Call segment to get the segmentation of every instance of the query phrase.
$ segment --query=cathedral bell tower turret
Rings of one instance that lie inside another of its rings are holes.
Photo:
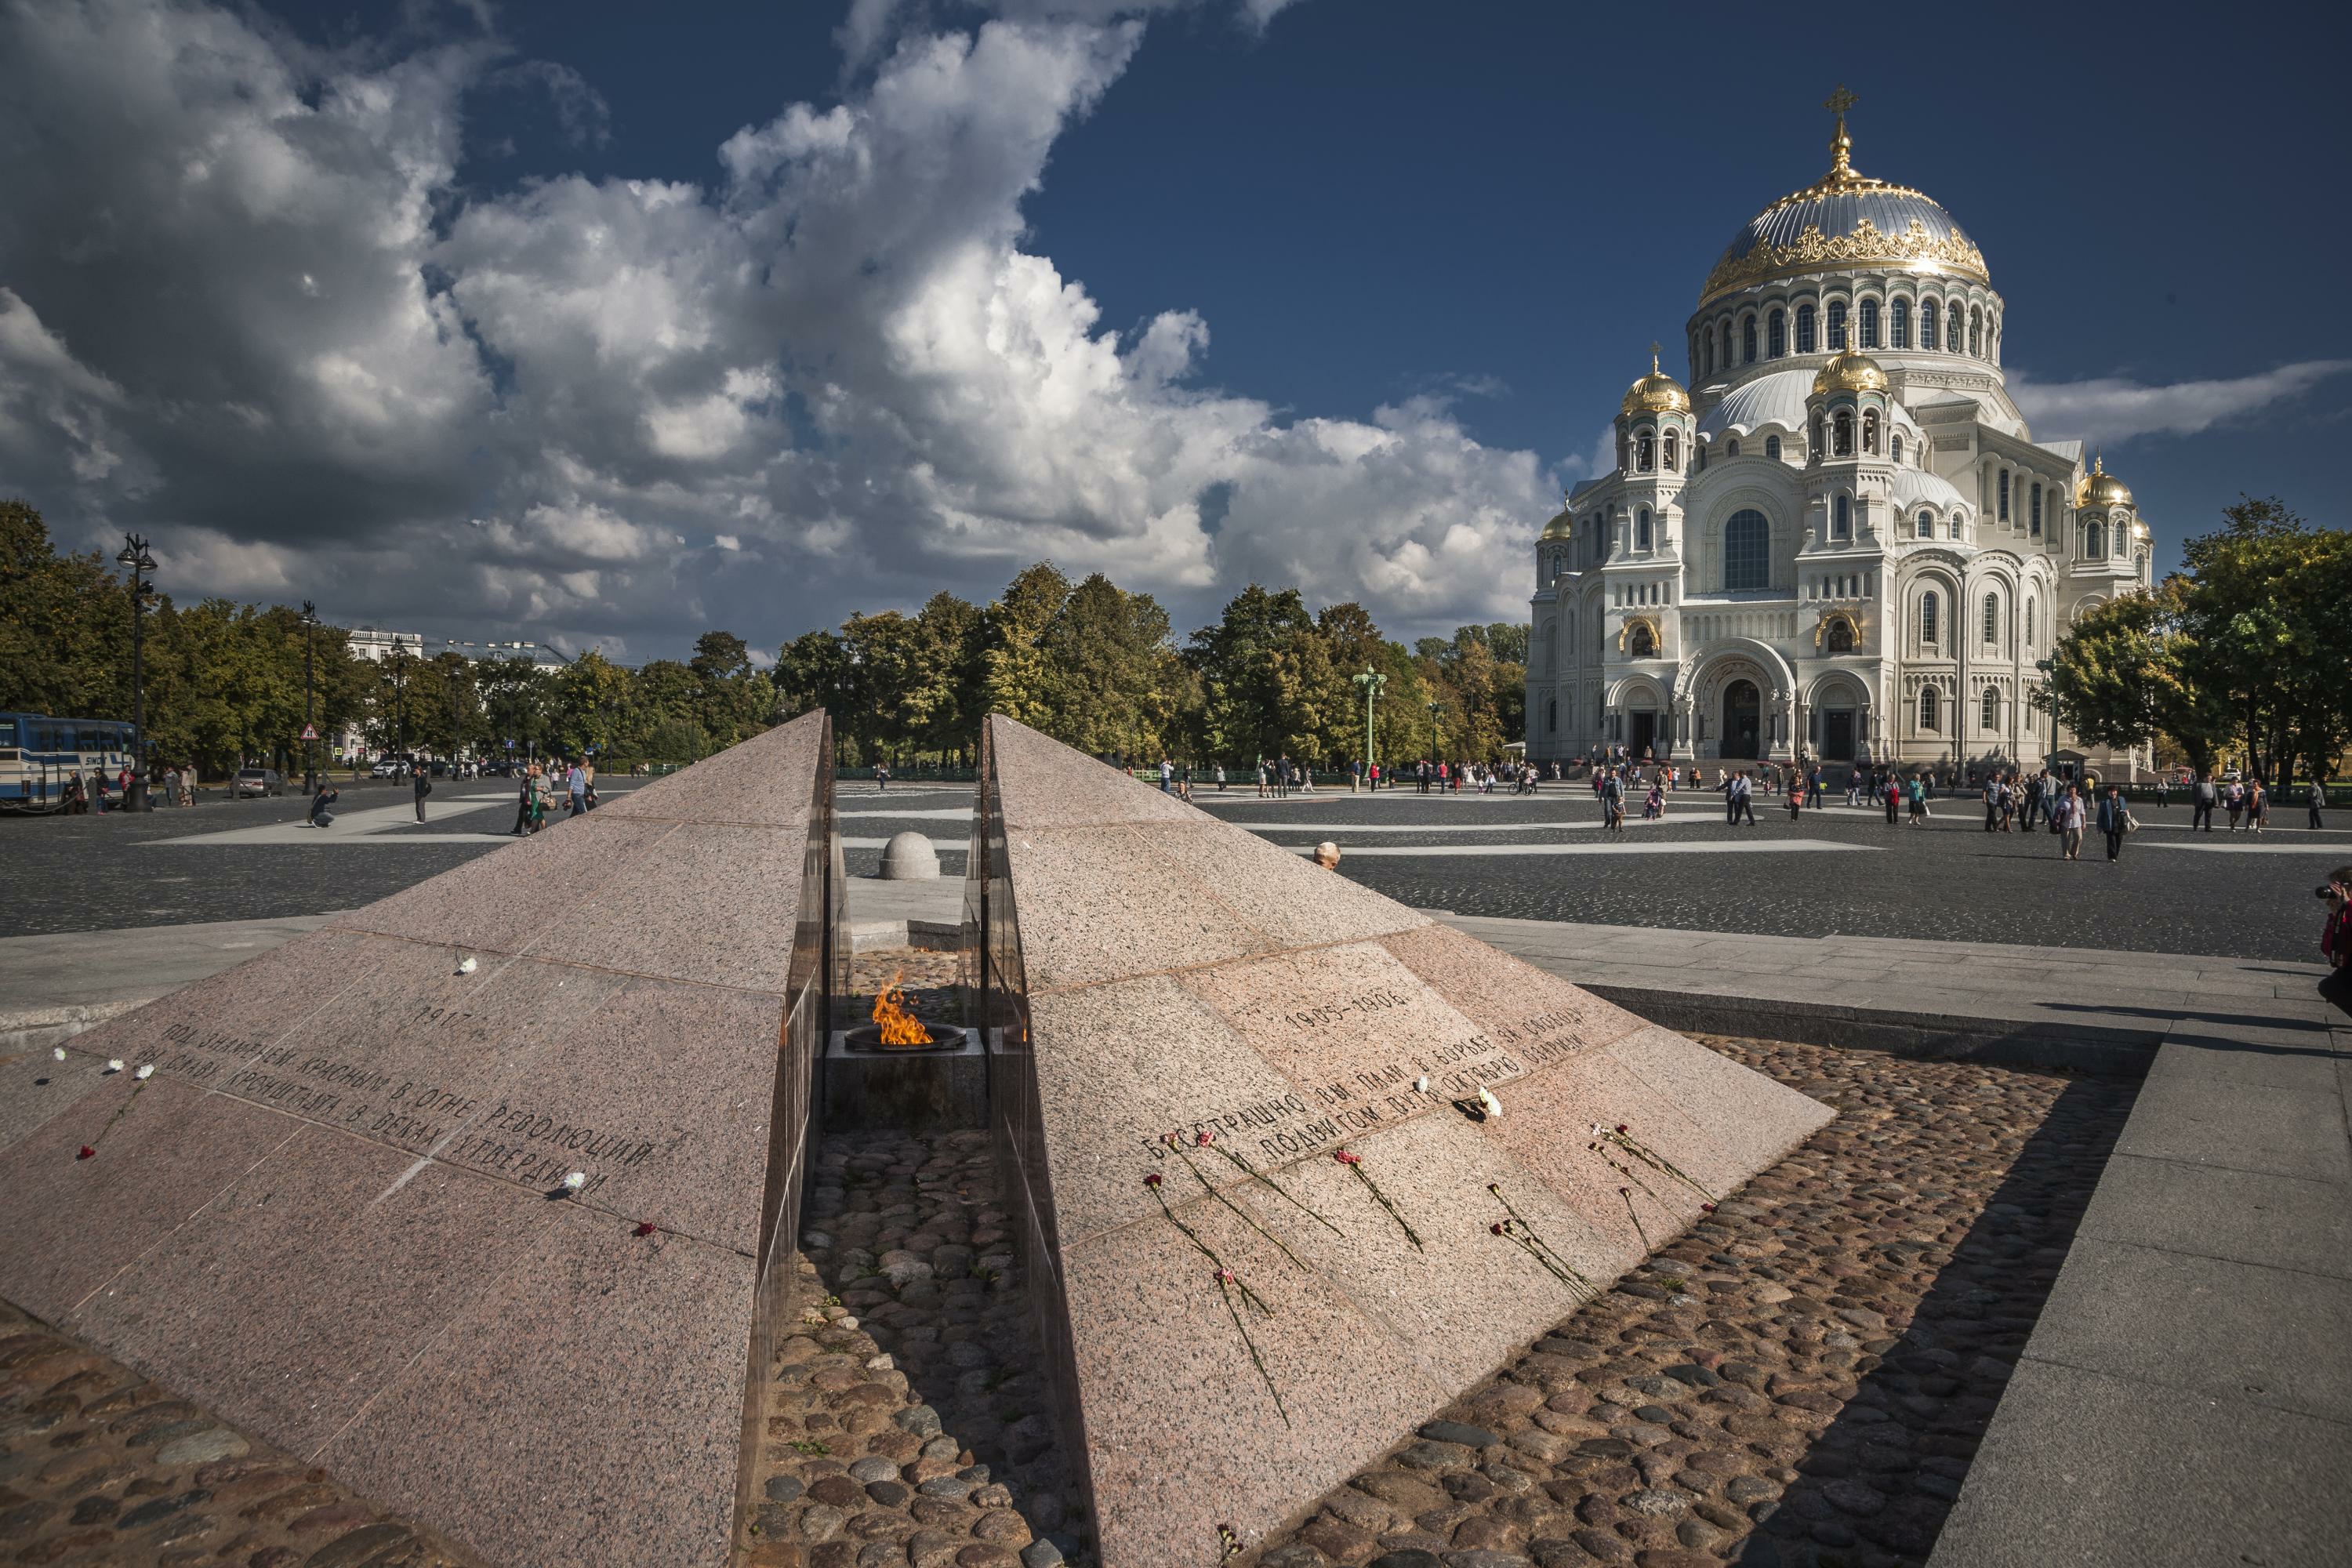
[[[1815,489],[1827,500],[1827,526],[1815,536],[1832,544],[1849,543],[1869,531],[1864,465],[1883,463],[1893,420],[1888,380],[1881,367],[1849,341],[1815,374],[1807,402],[1809,464],[1820,480]]]
[[[1669,517],[1678,509],[1680,493],[1696,452],[1696,427],[1689,396],[1682,385],[1659,367],[1658,344],[1652,344],[1653,370],[1634,382],[1623,398],[1616,423],[1619,468],[1628,508],[1622,547],[1636,556],[1674,548]]]

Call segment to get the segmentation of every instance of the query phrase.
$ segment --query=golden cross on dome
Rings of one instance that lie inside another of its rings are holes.
[[[1650,346],[1653,358],[1653,374],[1660,374],[1660,355],[1662,352],[1661,344],[1654,340]]]
[[[1832,182],[1844,182],[1853,178],[1850,163],[1851,142],[1846,131],[1845,113],[1860,101],[1842,82],[1822,105],[1837,116],[1831,149],[1833,156],[1832,167],[1828,177]]]

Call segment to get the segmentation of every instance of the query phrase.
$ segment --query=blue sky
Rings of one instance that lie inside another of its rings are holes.
[[[942,585],[981,598],[1036,554],[1159,592],[1188,626],[1251,576],[1365,601],[1401,634],[1508,613],[1524,595],[1525,542],[1576,479],[1653,338],[1674,346],[1711,261],[1752,211],[1822,171],[1832,86],[1853,88],[1855,166],[1936,196],[1980,244],[2008,306],[2007,365],[2042,438],[2090,437],[2136,489],[2165,558],[2243,489],[2340,522],[2323,475],[2352,403],[2352,327],[2299,306],[2342,275],[2347,221],[2314,192],[2352,127],[2322,47],[2282,52],[2265,28],[2215,29],[2207,12],[2047,6],[1871,18],[1867,43],[1762,10],[1339,3],[1151,5],[1014,0],[996,5],[499,5],[486,25],[453,6],[159,13],[227,65],[205,91],[119,41],[146,5],[106,0],[74,26],[20,8],[0,61],[172,107],[146,116],[36,101],[0,112],[0,149],[57,163],[56,185],[0,174],[16,211],[69,210],[76,156],[121,186],[119,210],[159,209],[158,261],[68,265],[65,237],[0,238],[0,287],[13,290],[19,437],[46,407],[84,445],[70,462],[6,439],[10,375],[0,373],[0,488],[28,491],[68,533],[142,525],[182,544],[184,578],[264,598],[311,592],[340,615],[471,635],[541,635],[652,658],[722,622],[764,646],[856,608],[912,604]],[[99,285],[170,296],[202,374],[134,346]],[[247,279],[279,267],[299,300],[205,280],[205,267]],[[176,148],[227,148],[193,197]],[[221,172],[241,156],[269,198],[226,200]],[[379,207],[408,214],[401,232],[341,244]],[[186,409],[206,396],[245,423],[205,435]],[[292,92],[257,123],[233,105]],[[173,227],[170,191],[205,206]]]

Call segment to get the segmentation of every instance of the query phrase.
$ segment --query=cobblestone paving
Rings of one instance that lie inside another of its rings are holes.
[[[468,1568],[476,1560],[362,1501],[319,1469],[239,1433],[115,1362],[99,1356],[0,1302],[0,1557],[8,1563],[68,1568]]]
[[[1265,1546],[1258,1568],[1583,1568],[1587,1563],[1692,1568],[1729,1561],[1789,1568],[1889,1568],[1924,1563],[2056,1273],[2136,1090],[2125,1083],[1754,1040],[1707,1038],[1716,1049],[1838,1108],[1838,1119],[1499,1373],[1454,1403],[1409,1442],[1328,1497],[1302,1528]]]
[[[760,1568],[1048,1568],[1078,1551],[1081,1526],[1055,1442],[1005,1213],[997,1208],[992,1152],[984,1131],[868,1134],[826,1140],[810,1175],[810,1214],[801,1264],[811,1306],[779,1342],[750,1563]]]

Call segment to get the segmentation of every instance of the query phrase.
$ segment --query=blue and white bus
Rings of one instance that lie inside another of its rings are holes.
[[[0,711],[0,811],[51,812],[64,808],[68,779],[79,771],[88,791],[100,777],[111,782],[131,759],[134,730],[130,722],[111,720],[58,718],[32,713]]]

